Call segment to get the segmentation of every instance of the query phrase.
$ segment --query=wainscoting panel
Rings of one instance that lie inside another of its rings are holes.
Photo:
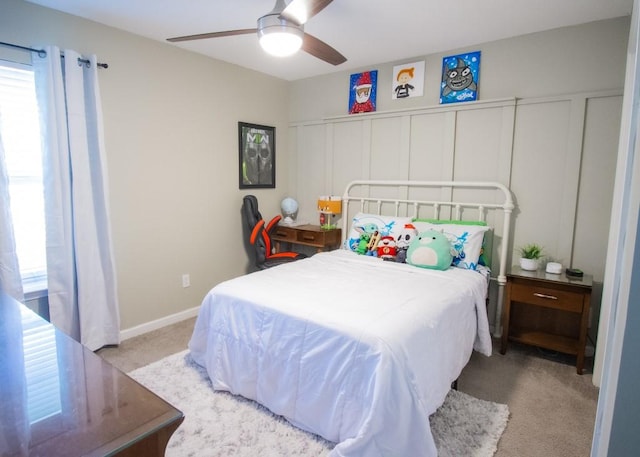
[[[410,137],[410,153],[407,176],[411,180],[439,180],[448,175],[450,180],[453,169],[453,157],[454,145],[452,141],[455,137],[455,112],[451,113],[432,113],[418,114],[411,116]]]
[[[499,181],[500,146],[502,129],[506,127],[502,124],[502,107],[485,109],[471,110],[458,113],[456,123],[455,148],[453,179],[457,181]],[[506,126],[507,130],[513,132],[512,126]]]
[[[370,165],[369,176],[371,179],[388,180],[393,180],[406,179],[406,175],[407,171],[405,158],[407,154],[406,147],[403,151],[403,133],[407,135],[403,128],[403,117],[380,118],[371,120],[371,134]],[[405,169],[401,169],[401,165],[404,165]]]
[[[567,150],[569,135],[571,104],[568,100],[550,102],[525,104],[518,107],[514,140],[511,188],[515,195],[517,208],[514,227],[515,235],[513,239],[514,247],[534,242],[542,245],[548,253],[562,262],[568,262],[572,241],[572,232],[565,233],[560,232],[560,223],[563,212],[571,210],[562,206],[568,180],[573,181],[572,175],[580,171],[567,168]]]
[[[622,98],[620,91],[605,92],[576,94],[538,99],[505,99],[426,107],[416,109],[336,117],[292,124],[290,128],[299,149],[290,153],[296,156],[298,174],[289,186],[296,191],[301,205],[300,216],[316,221],[315,200],[319,194],[341,194],[346,184],[354,179],[384,179],[497,181],[513,189],[516,205],[509,249],[509,263],[517,263],[517,247],[532,242],[541,244],[549,258],[593,274],[596,284],[603,279],[609,223],[608,218],[612,196]],[[487,221],[495,230],[491,257],[497,260],[497,251],[502,242],[502,218],[489,214]],[[478,202],[495,202],[498,197],[495,192],[461,191],[455,196]],[[410,195],[422,198],[448,198],[449,189],[443,194]],[[463,214],[464,218],[478,219],[478,214]],[[594,301],[601,299],[595,286]]]
[[[370,135],[370,122],[358,121],[354,122],[332,123],[333,127],[332,149],[333,157],[333,178],[330,189],[325,189],[324,194],[330,193],[340,195],[348,182],[354,179],[354,176],[369,176],[370,150],[369,152],[370,138],[366,135]]]
[[[326,140],[326,133],[328,126],[321,124],[311,124],[299,127],[294,133],[296,140],[297,149],[288,152],[291,157],[290,166],[297,170],[296,175],[295,186],[290,185],[291,195],[298,200],[301,211],[299,210],[298,219],[311,223],[318,223],[318,215],[315,211],[317,197],[326,193],[325,182],[329,179],[332,170],[327,170],[326,165],[333,157],[327,153]],[[299,176],[307,176],[306,180],[298,180]]]
[[[595,342],[598,327],[609,230],[617,152],[617,148],[611,148],[614,143],[617,147],[620,128],[622,96],[593,97],[587,100],[580,180],[579,186],[574,239],[574,246],[572,262],[573,266],[593,274],[595,279],[592,296],[592,304],[590,320],[590,333]]]
[[[584,145],[582,158],[574,239],[573,263],[578,267],[592,272],[599,282],[604,276],[604,271],[607,243],[602,241],[607,239],[609,226],[616,161],[616,148],[611,148],[614,143],[617,147],[620,123],[622,96],[611,96],[609,97],[595,97],[588,100],[586,113]]]

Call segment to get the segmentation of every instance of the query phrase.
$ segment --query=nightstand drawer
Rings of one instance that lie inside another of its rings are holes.
[[[583,309],[583,304],[584,294],[559,289],[542,287],[534,284],[520,284],[514,281],[511,288],[511,300],[513,301],[551,308],[559,309],[577,313],[581,313]]]
[[[297,234],[298,232],[287,227],[276,226],[273,230],[272,237],[280,241],[286,242],[297,241]]]

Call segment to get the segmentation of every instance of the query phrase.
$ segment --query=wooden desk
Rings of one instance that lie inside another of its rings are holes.
[[[135,381],[13,299],[0,293],[0,428],[0,455],[9,457],[26,455],[48,457],[101,456],[163,456],[169,439],[184,418],[181,412]]]
[[[339,248],[341,240],[341,229],[337,228],[328,230],[320,228],[320,226],[306,224],[308,225],[293,226],[277,225],[273,230],[271,238],[275,243],[276,251],[281,252],[281,243],[289,243],[293,245],[301,245],[315,247],[318,252]]]
[[[586,275],[582,278],[570,278],[563,273],[559,275],[551,274],[541,271],[526,271],[514,266],[508,276],[505,292],[505,305],[503,313],[503,330],[500,353],[505,354],[509,340],[532,345],[569,354],[576,355],[576,368],[578,375],[583,373],[586,340],[592,287],[592,276]]]

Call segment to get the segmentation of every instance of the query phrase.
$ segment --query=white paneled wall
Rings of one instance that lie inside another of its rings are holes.
[[[294,148],[290,153],[296,172],[289,186],[301,205],[299,218],[316,223],[315,201],[319,195],[340,194],[348,182],[355,179],[384,179],[497,181],[511,188],[516,201],[511,246],[507,246],[510,263],[515,263],[517,246],[532,242],[541,244],[550,258],[594,275],[595,282],[594,305],[599,310],[600,286],[603,276],[615,166],[622,97],[620,92],[612,91],[533,99],[502,99],[398,111],[335,117],[291,124],[290,131]],[[487,221],[495,228],[494,257],[501,238],[501,219],[489,214]],[[489,191],[459,197],[482,202],[494,202],[497,196]]]

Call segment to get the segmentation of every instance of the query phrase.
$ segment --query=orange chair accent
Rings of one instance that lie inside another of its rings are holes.
[[[277,214],[267,225],[259,212],[257,198],[252,195],[248,195],[243,198],[242,216],[250,234],[249,241],[255,252],[255,264],[260,269],[264,269],[308,257],[306,255],[295,252],[284,252],[274,253],[270,236],[271,231],[277,224],[282,217]]]

